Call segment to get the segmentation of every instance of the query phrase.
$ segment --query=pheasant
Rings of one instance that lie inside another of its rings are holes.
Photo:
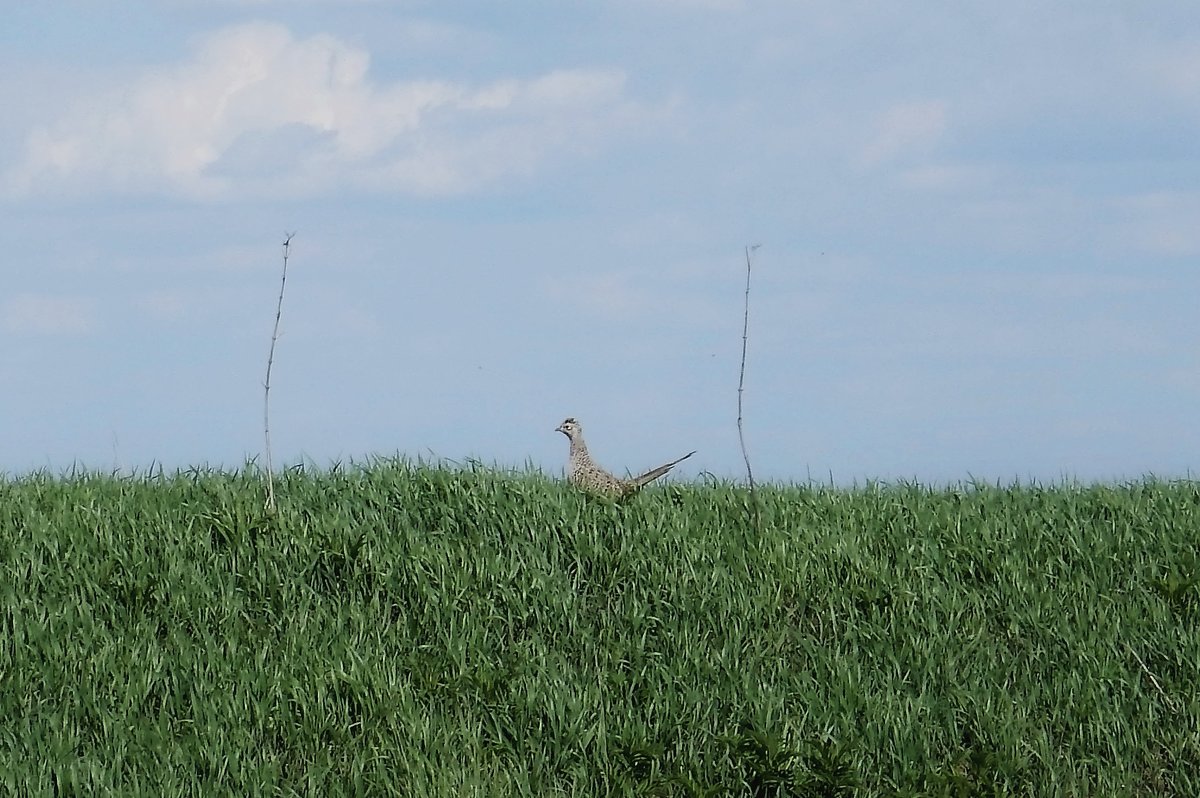
[[[631,479],[621,479],[600,467],[591,457],[586,446],[581,425],[573,418],[567,418],[555,430],[566,435],[570,443],[570,448],[567,478],[569,483],[585,492],[610,498],[621,499],[632,495],[647,484],[669,472],[675,465],[693,455],[693,451],[673,461],[657,467]]]

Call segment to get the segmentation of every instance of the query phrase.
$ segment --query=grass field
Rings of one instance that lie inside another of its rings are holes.
[[[583,498],[541,475],[379,461],[366,465],[286,474],[277,482],[278,512],[267,517],[256,469],[117,477],[33,475],[0,480],[0,789],[11,795],[575,795],[915,795],[1200,796],[1200,485],[1149,480],[1121,486],[768,487],[758,490],[759,525],[750,524],[745,489],[723,484],[658,486],[622,507]]]

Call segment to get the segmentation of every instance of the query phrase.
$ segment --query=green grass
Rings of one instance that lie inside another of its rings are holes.
[[[39,474],[0,481],[0,789],[12,795],[665,795],[1200,796],[1200,486],[1151,480],[1122,486],[778,487],[759,490],[760,528],[749,527],[745,489],[725,484],[655,487],[623,506],[588,500],[535,473],[498,473],[475,467],[447,469],[384,461],[281,477],[276,515],[263,513],[263,484],[255,469],[119,477]]]

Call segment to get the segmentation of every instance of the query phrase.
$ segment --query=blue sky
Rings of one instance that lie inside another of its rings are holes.
[[[552,430],[568,414],[582,420],[594,455],[618,473],[698,450],[680,473],[742,474],[735,421],[746,245],[756,244],[744,404],[746,437],[757,477],[784,481],[1114,479],[1190,474],[1200,446],[1200,10],[1192,3],[983,4],[685,0],[493,3],[149,0],[112,4],[67,0],[10,7],[0,31],[0,314],[4,471],[240,465],[262,453],[262,385],[286,232],[295,231],[270,401],[275,462],[342,461],[396,453],[562,469],[567,441]]]

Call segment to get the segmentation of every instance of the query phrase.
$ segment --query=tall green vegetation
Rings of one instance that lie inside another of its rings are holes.
[[[744,489],[725,484],[656,486],[624,506],[588,500],[539,475],[383,461],[310,473],[292,469],[277,480],[275,512],[263,508],[261,473],[196,471],[128,477],[35,475],[0,481],[0,783],[5,794],[238,795],[1200,795],[1200,490],[1190,483],[1145,482],[1116,486],[868,485],[853,489],[758,485],[759,525],[750,527]]]

